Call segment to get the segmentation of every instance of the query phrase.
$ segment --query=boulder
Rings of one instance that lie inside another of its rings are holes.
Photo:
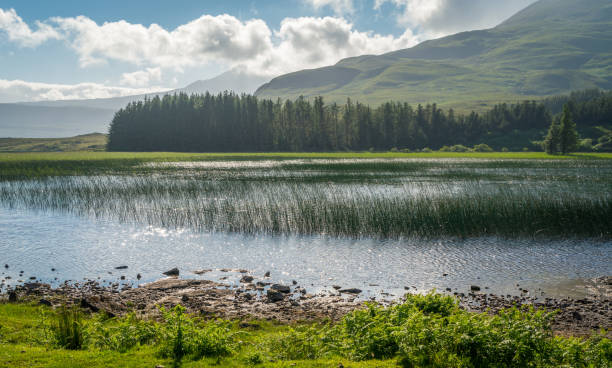
[[[270,288],[273,290],[283,293],[290,293],[290,291],[291,291],[289,286],[278,284],[273,284]]]
[[[175,267],[176,268],[172,268],[172,269],[162,273],[165,275],[168,276],[179,276],[179,269]]]
[[[249,283],[253,281],[255,279],[252,276],[248,275],[244,275],[240,280],[241,283]]]
[[[363,291],[362,290],[355,288],[349,288],[347,289],[343,289],[339,290],[340,293],[355,294],[359,294]]]
[[[479,286],[475,285],[471,285],[470,288],[471,291],[479,291],[482,289]]]
[[[282,292],[270,289],[268,290],[267,291],[267,297],[268,301],[273,302],[273,303],[281,301],[284,299],[284,295]]]

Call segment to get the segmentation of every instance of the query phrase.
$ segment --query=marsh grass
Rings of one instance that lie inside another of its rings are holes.
[[[24,172],[68,172],[82,166],[84,175],[32,176],[19,179],[15,176],[0,182],[0,204],[7,207],[58,211],[93,217],[172,228],[186,228],[198,231],[215,231],[274,234],[324,234],[334,236],[359,237],[518,236],[571,236],[611,238],[612,226],[607,219],[612,218],[612,160],[479,160],[468,157],[453,159],[434,158],[414,160],[402,158],[344,159],[314,158],[251,159],[225,160],[144,162],[129,155],[121,160],[97,161],[55,160],[44,166],[45,161],[17,161],[2,162]]]

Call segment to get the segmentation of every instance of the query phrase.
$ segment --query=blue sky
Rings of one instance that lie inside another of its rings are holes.
[[[296,70],[333,64],[342,58],[363,54],[378,54],[412,46],[424,40],[462,31],[492,27],[535,0],[294,0],[272,1],[239,0],[211,1],[108,0],[104,1],[46,0],[1,0],[0,5],[0,102],[54,99],[107,97],[180,87],[199,79],[208,79],[230,69],[271,77]]]

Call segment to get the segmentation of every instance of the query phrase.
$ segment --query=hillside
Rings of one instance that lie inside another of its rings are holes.
[[[424,42],[414,47],[376,56],[368,55],[341,60],[336,65],[312,70],[305,70],[277,77],[257,90],[256,95],[263,97],[295,98],[301,95],[308,96],[323,95],[327,101],[344,102],[347,97],[374,105],[390,100],[407,101],[411,103],[437,102],[444,107],[454,107],[464,111],[473,109],[482,110],[500,101],[513,101],[566,93],[572,90],[591,88],[612,89],[612,3],[608,0],[539,0],[493,29],[467,32]]]
[[[91,134],[81,135],[73,137],[63,138],[0,138],[0,152],[57,152],[90,151],[104,151],[107,140],[107,134],[93,133]]]

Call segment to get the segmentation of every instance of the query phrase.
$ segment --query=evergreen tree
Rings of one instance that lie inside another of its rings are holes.
[[[575,122],[572,120],[572,116],[570,108],[570,102],[564,105],[563,113],[561,117],[560,134],[560,150],[562,154],[565,154],[576,151],[578,144],[578,135]]]
[[[545,152],[549,154],[555,154],[559,153],[561,140],[561,126],[556,118],[551,124],[546,137],[543,144]]]

